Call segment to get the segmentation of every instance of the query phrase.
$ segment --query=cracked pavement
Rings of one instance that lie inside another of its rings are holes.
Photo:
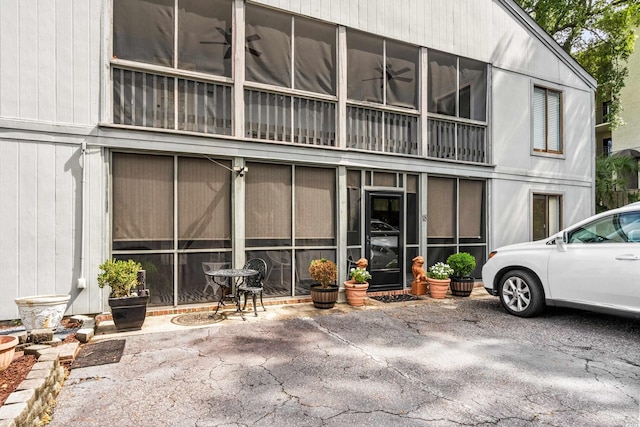
[[[123,425],[132,426],[434,426],[640,426],[640,321],[562,309],[550,309],[536,319],[521,319],[505,314],[497,298],[486,296],[387,304],[337,310],[305,310],[301,317],[245,322],[226,321],[212,326],[126,336],[112,335],[112,339],[127,338],[124,353],[119,363],[72,370],[57,399],[50,427]]]

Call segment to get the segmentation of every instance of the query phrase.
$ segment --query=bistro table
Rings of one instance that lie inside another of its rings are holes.
[[[243,320],[245,320],[243,311],[241,310],[240,297],[238,290],[238,280],[242,278],[257,275],[259,272],[253,269],[246,269],[226,269],[214,270],[205,272],[206,275],[213,276],[214,280],[223,288],[222,296],[219,298],[216,310],[211,317],[215,317],[221,305],[224,305],[223,298],[224,300],[224,289],[229,287],[229,280],[217,281],[216,278],[232,278],[234,282],[231,296],[236,305],[236,313],[240,313]]]

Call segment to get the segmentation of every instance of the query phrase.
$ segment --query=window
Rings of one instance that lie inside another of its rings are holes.
[[[428,181],[427,201],[428,205],[427,226],[428,238],[430,243],[453,243],[458,242],[468,244],[485,242],[485,236],[484,230],[485,214],[484,203],[485,205],[484,181],[434,177],[430,177]]]
[[[322,23],[308,19],[296,17],[265,8],[248,4],[246,8],[246,40],[245,57],[246,77],[247,81],[303,90],[328,95],[335,95],[336,87],[336,26]],[[294,70],[292,75],[292,58],[294,58]]]
[[[112,251],[115,258],[122,259],[133,259],[141,263],[147,272],[147,282],[151,289],[151,305],[170,305],[217,300],[218,296],[207,290],[202,263],[209,262],[231,265],[231,164],[228,160],[162,155],[148,155],[124,153],[114,153],[112,157]],[[177,276],[177,293],[173,282]]]
[[[427,184],[427,265],[432,265],[436,262],[446,260],[449,255],[458,252],[469,252],[478,260],[484,260],[486,252],[486,203],[485,182],[480,180],[439,177],[429,176]],[[478,269],[471,274],[475,276],[480,274],[481,263],[478,263]]]
[[[560,231],[562,224],[562,197],[558,195],[533,194],[533,212],[532,217],[533,221],[532,228],[532,239],[537,240],[544,239]]]
[[[428,54],[428,110],[431,115],[428,121],[428,156],[433,157],[481,163],[486,161],[485,152],[485,140],[486,124],[470,123],[469,119],[478,122],[486,122],[487,78],[487,67],[484,63],[441,52],[430,50]],[[433,115],[450,116],[450,119]]]
[[[153,0],[147,1],[113,0],[113,58],[122,59],[153,64],[169,67],[173,66],[174,58],[173,54],[174,22],[175,13],[174,8],[174,0]]]
[[[114,33],[113,52],[113,59],[121,59],[229,77],[231,76],[231,2],[224,0],[178,0],[176,9],[174,0],[113,0],[113,29]],[[174,53],[174,37],[177,37],[178,50]]]
[[[337,81],[336,65],[337,27],[300,17],[296,17],[247,3],[246,10],[246,42],[245,57],[247,88],[245,92],[245,135],[249,138],[324,146],[335,146],[336,118],[337,104],[335,100]],[[251,87],[252,82],[274,86],[268,92]],[[305,92],[293,97],[290,90],[286,93],[278,93],[281,87]],[[317,94],[317,99],[309,97],[309,93]]]
[[[578,228],[570,232],[568,238],[568,243],[631,243],[640,242],[640,212],[629,212],[626,213],[610,215]]]
[[[228,83],[231,76],[232,58],[231,51],[231,2],[224,0],[114,0],[113,5],[113,124],[180,130],[202,133],[232,135],[231,87]],[[206,74],[201,77],[178,78],[182,71]],[[132,64],[121,60],[137,62],[136,68],[152,68],[153,72],[141,71],[133,68]],[[166,68],[173,68],[172,75],[166,75]]]
[[[533,145],[534,151],[540,152],[557,153],[562,153],[562,100],[561,93],[557,91],[535,86],[533,94]]]
[[[487,89],[486,64],[466,58],[459,57],[441,52],[430,50],[428,54],[428,91],[429,97],[428,112],[480,121],[486,121],[486,95]]]
[[[610,117],[609,117],[611,110],[611,101],[606,101],[602,103],[602,123],[606,123],[609,122]]]
[[[268,9],[246,5],[246,45],[245,52],[246,80],[285,87],[291,87],[291,16]]]
[[[347,90],[349,99],[416,109],[417,105],[418,48],[413,46],[388,40],[368,34],[355,31],[347,31]]]
[[[309,295],[309,286],[312,282],[308,272],[309,261],[314,258],[322,256],[335,261],[336,229],[336,169],[256,163],[248,163],[249,172],[245,178],[246,185],[245,198],[245,226],[247,257],[259,256],[267,260],[269,273],[265,283],[265,295],[271,296],[294,295]]]
[[[347,31],[347,96],[352,103],[363,102],[380,104],[380,108],[376,109],[361,105],[347,105],[347,147],[358,149],[406,154],[418,154],[418,112],[407,113],[385,110],[385,106],[417,110],[418,106],[417,96],[418,64],[419,51],[417,47],[356,31]]]
[[[610,137],[608,138],[604,138],[602,141],[602,155],[606,157],[610,156],[612,153],[612,138]]]

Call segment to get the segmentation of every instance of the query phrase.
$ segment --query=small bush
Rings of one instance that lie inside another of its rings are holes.
[[[466,252],[458,252],[460,253],[453,254],[448,257],[446,263],[454,270],[453,277],[466,277],[474,270],[476,266],[476,262],[475,258],[470,253]]]

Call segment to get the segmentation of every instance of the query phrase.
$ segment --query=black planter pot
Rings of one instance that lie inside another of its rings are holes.
[[[339,287],[334,285],[324,288],[318,285],[310,287],[312,302],[313,300],[314,307],[321,309],[328,309],[333,308],[337,300],[338,296],[338,291]]]
[[[116,329],[120,332],[127,331],[140,330],[145,320],[147,304],[149,299],[149,295],[144,296],[136,296],[117,298],[109,298],[108,302],[111,308],[112,316]]]
[[[452,277],[451,279],[450,288],[452,295],[456,296],[467,297],[470,295],[474,287],[475,278],[471,277]]]

